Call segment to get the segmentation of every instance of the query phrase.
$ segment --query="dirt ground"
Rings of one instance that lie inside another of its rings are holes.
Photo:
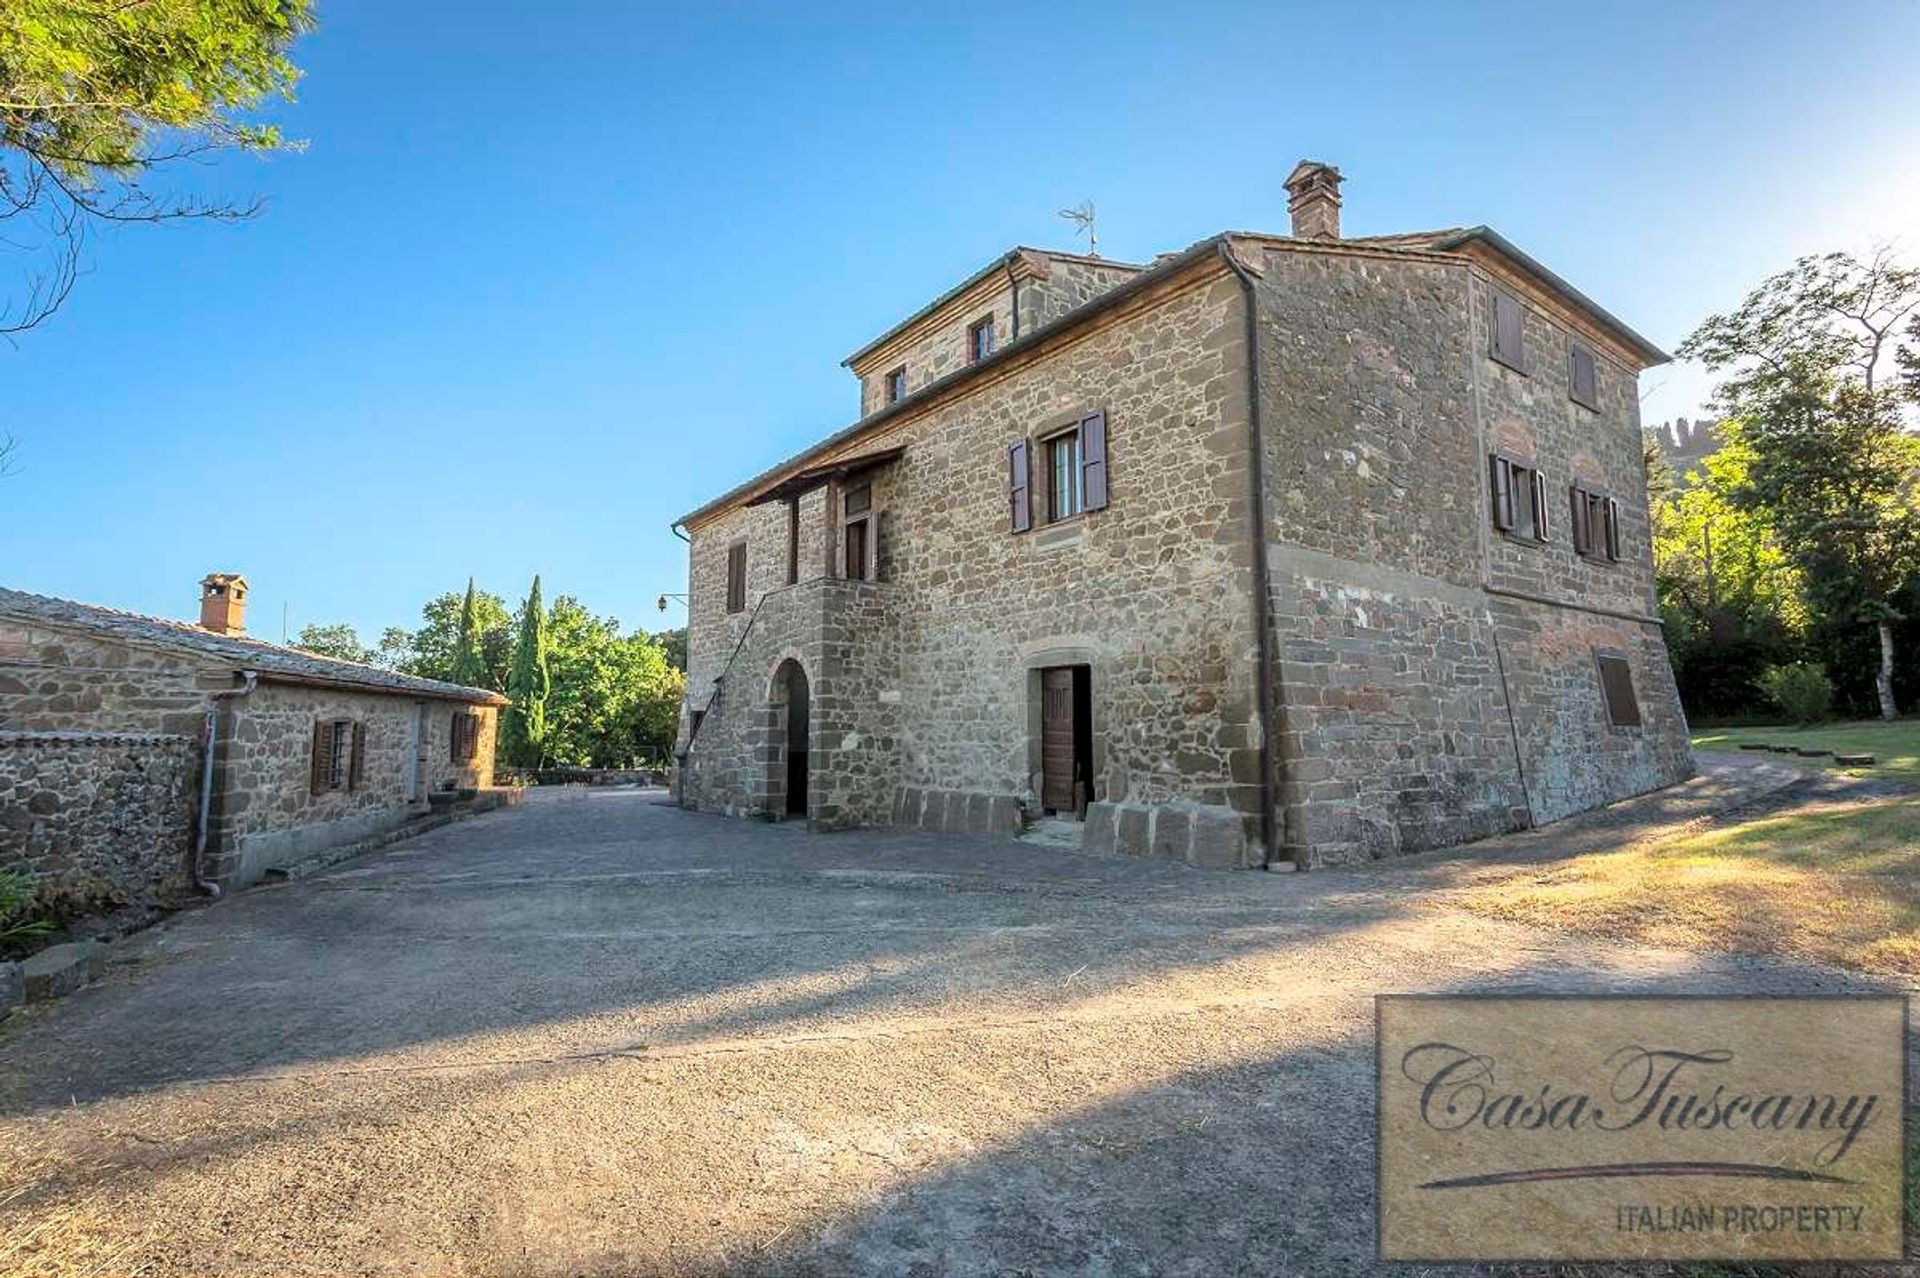
[[[1456,876],[1709,822],[1733,804],[1790,801],[1790,770],[1734,758],[1684,787],[1526,836],[1364,873],[1218,874],[1006,842],[880,831],[830,835],[680,812],[656,792],[567,790],[433,833],[321,874],[194,911],[119,946],[107,980],[0,1029],[0,1272],[23,1274],[580,1274],[687,1273],[1330,1274],[1373,1270],[1373,994],[1459,990],[1832,991],[1870,984],[1830,968],[1605,942],[1474,916],[1447,903]]]

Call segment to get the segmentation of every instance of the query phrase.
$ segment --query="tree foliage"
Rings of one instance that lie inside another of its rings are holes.
[[[516,672],[526,648],[530,615],[541,617],[536,640],[545,647],[548,691],[544,701],[544,730],[533,765],[621,767],[662,761],[671,750],[685,688],[684,672],[674,667],[665,648],[646,632],[624,635],[617,619],[596,617],[574,598],[563,595],[541,611],[538,581],[518,612],[510,614],[502,599],[471,584],[467,592],[442,594],[425,605],[420,629],[388,628],[373,656],[375,663],[420,677],[452,680],[461,644],[462,617],[472,616],[468,631],[476,637],[481,675],[476,685],[507,693],[521,704],[525,676]],[[502,735],[503,763],[530,767],[528,757],[511,743],[514,715],[509,715]]]
[[[325,625],[309,624],[302,627],[292,646],[321,656],[364,664],[373,664],[374,654],[363,646],[354,628],[349,624],[338,623]]]
[[[537,767],[543,761],[547,734],[546,706],[552,691],[546,636],[546,615],[542,601],[540,577],[536,574],[519,615],[514,659],[506,693],[514,703],[504,714],[502,752],[507,763],[522,767]]]
[[[1914,366],[1914,353],[1902,340],[1920,309],[1920,272],[1901,266],[1883,252],[1863,262],[1841,253],[1809,258],[1760,284],[1733,314],[1710,316],[1679,350],[1730,376],[1717,390],[1717,406],[1745,447],[1741,473],[1720,487],[1723,497],[1764,526],[1798,574],[1814,625],[1840,648],[1865,629],[1876,637],[1879,657],[1870,674],[1882,716],[1895,714],[1895,630],[1902,598],[1920,569],[1920,440],[1907,427],[1902,408],[1913,387],[1890,373]]]
[[[0,221],[9,224],[5,245],[36,252],[45,265],[27,276],[26,293],[0,312],[0,332],[15,332],[40,322],[60,306],[76,281],[86,230],[94,223],[149,222],[182,218],[236,219],[250,216],[259,206],[197,200],[155,186],[156,179],[182,162],[216,151],[267,152],[288,146],[276,128],[248,117],[251,110],[270,97],[290,97],[299,74],[288,55],[294,41],[313,26],[312,0],[7,0],[0,4]]]

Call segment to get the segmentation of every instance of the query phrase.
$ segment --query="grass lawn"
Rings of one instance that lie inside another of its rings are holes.
[[[1900,719],[1889,722],[1873,720],[1834,723],[1807,728],[1777,727],[1706,729],[1692,738],[1693,747],[1701,749],[1735,750],[1742,741],[1830,750],[1838,754],[1873,754],[1877,763],[1872,769],[1848,769],[1854,773],[1920,781],[1920,719]],[[1801,763],[1823,762],[1818,760],[1795,759]]]
[[[1690,837],[1638,845],[1546,864],[1464,891],[1467,909],[1493,917],[1668,946],[1719,949],[1814,959],[1869,970],[1920,976],[1920,795],[1867,805],[1847,804],[1812,808]]]

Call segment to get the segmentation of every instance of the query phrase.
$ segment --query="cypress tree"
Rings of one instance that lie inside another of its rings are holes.
[[[472,687],[485,687],[486,670],[480,647],[479,625],[474,580],[470,577],[461,613],[458,640],[451,671],[451,682]]]
[[[536,574],[523,607],[507,692],[514,704],[507,712],[507,759],[516,766],[537,767],[543,759],[546,734],[546,709],[551,687],[546,638],[546,615],[543,607],[540,577]]]

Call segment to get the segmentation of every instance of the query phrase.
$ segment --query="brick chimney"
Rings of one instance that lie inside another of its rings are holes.
[[[232,635],[244,633],[244,617],[248,583],[242,574],[214,572],[208,575],[201,581],[200,627],[219,634]]]
[[[1316,161],[1301,160],[1284,183],[1290,195],[1291,235],[1296,239],[1340,239],[1339,209],[1342,202],[1339,192],[1342,176],[1337,169]]]

